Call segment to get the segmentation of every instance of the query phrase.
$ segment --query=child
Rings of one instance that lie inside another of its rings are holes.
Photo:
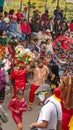
[[[22,115],[23,111],[26,111],[27,109],[27,104],[25,98],[23,96],[23,90],[22,89],[18,89],[16,92],[16,97],[10,101],[9,106],[8,104],[8,108],[12,111],[12,117],[15,122],[17,125],[17,129],[15,130],[22,130]]]

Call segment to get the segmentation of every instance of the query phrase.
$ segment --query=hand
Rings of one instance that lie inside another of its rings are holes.
[[[26,108],[20,108],[19,111],[26,111],[28,109]]]
[[[18,114],[19,112],[19,110],[15,110],[14,112]]]
[[[35,122],[31,124],[30,123],[30,128],[36,127],[36,123]]]

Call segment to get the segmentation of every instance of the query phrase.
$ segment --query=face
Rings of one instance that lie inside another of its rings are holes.
[[[22,44],[23,44],[24,48],[26,48],[26,44],[27,44],[25,40]]]
[[[39,64],[39,68],[43,68],[43,63],[41,61]]]
[[[42,92],[40,93],[39,93],[38,97],[41,102],[43,102],[45,100],[45,96]]]
[[[19,100],[20,100],[24,97],[23,96],[22,94],[18,94],[16,95]]]

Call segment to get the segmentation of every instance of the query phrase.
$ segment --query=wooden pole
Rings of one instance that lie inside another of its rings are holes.
[[[28,21],[29,23],[30,13],[30,0],[28,2]]]
[[[47,8],[47,0],[45,0],[45,11]]]
[[[57,6],[59,6],[59,0],[57,0]]]
[[[22,0],[20,2],[20,11],[22,11]]]

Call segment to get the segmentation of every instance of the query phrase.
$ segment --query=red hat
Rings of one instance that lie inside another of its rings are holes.
[[[17,16],[14,15],[12,18],[13,21],[17,21]]]
[[[60,88],[55,88],[54,91],[55,96],[59,98],[60,98],[61,91]]]

